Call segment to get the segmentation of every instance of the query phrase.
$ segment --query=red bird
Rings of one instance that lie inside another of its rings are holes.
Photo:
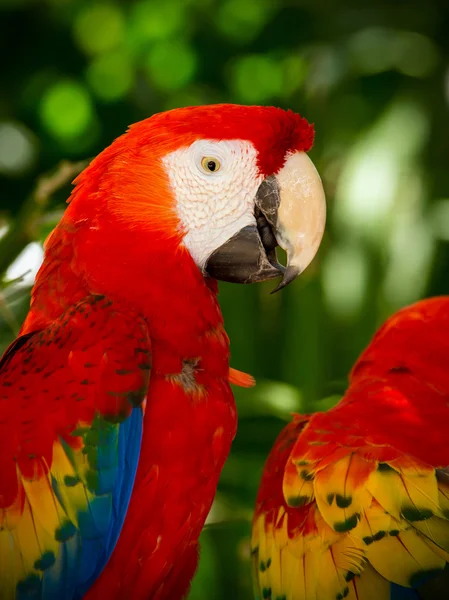
[[[218,303],[216,279],[246,283],[284,276],[278,288],[292,281],[315,255],[324,229],[325,209],[321,181],[305,152],[312,146],[313,128],[296,114],[273,108],[219,105],[172,110],[135,124],[92,162],[78,178],[63,218],[46,242],[44,261],[33,288],[31,308],[19,336],[2,357],[0,369],[0,600],[99,599],[179,599],[186,594],[198,561],[198,538],[215,494],[217,482],[236,430],[236,410],[228,380],[245,383],[245,377],[229,369],[229,344]],[[276,261],[275,249],[278,244],[287,251],[288,263],[286,269]]]
[[[349,388],[341,401],[328,412],[304,416],[296,415],[279,437],[267,461],[257,499],[252,541],[257,598],[276,600],[443,600],[449,597],[449,296],[422,301],[398,312],[381,327],[352,370]]]

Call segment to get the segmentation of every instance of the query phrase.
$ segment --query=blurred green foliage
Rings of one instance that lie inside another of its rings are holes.
[[[240,419],[239,429],[202,542],[202,558],[190,599],[250,598],[249,535],[251,514],[263,462],[275,438],[292,411],[324,410],[343,393],[348,370],[378,324],[399,307],[424,296],[449,292],[449,147],[448,124],[449,82],[449,5],[443,1],[356,2],[324,0],[122,0],[0,0],[0,49],[3,59],[0,107],[0,351],[13,338],[27,310],[29,288],[42,254],[41,243],[59,217],[70,188],[66,186],[44,202],[35,189],[37,176],[50,170],[63,158],[77,161],[96,154],[133,122],[156,112],[181,105],[221,102],[274,104],[295,109],[316,124],[316,143],[311,155],[323,178],[329,205],[328,229],[318,257],[298,282],[275,296],[268,295],[273,284],[245,287],[221,285],[221,302],[232,344],[232,365],[255,375],[259,384],[252,390],[236,390]]]

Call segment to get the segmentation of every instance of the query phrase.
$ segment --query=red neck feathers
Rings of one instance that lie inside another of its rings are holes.
[[[76,185],[63,218],[47,240],[45,261],[38,274],[32,296],[31,310],[21,332],[38,329],[47,324],[69,306],[88,293],[104,294],[142,314],[148,319],[153,340],[170,340],[186,355],[195,355],[195,343],[200,333],[221,325],[222,319],[216,298],[217,286],[214,280],[206,280],[182,244],[182,233],[175,210],[174,199],[161,160],[168,150],[168,140],[150,132],[159,130],[147,121],[134,126],[131,131],[119,138],[93,161],[75,181]]]

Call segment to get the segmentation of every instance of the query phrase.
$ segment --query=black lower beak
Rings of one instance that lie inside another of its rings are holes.
[[[224,281],[239,283],[250,283],[263,281],[284,276],[272,293],[276,292],[284,287],[298,276],[299,270],[291,265],[286,268],[277,261],[276,250],[278,243],[275,236],[280,202],[280,191],[276,176],[269,176],[261,184],[258,189],[255,200],[255,213],[256,225],[246,226],[220,247],[211,254],[206,263],[204,271],[212,277]]]
[[[275,278],[283,274],[284,268],[276,261],[275,246],[270,247],[273,243],[269,231],[269,227],[260,229],[252,224],[242,229],[210,255],[205,266],[205,271],[212,277],[219,280],[237,283],[253,283]],[[258,225],[263,224],[262,217],[258,217]],[[263,240],[267,241],[268,247],[264,245]],[[275,242],[275,237],[271,234]]]
[[[312,261],[318,250],[324,231],[326,215],[325,197],[321,180],[312,162],[305,152],[299,151],[286,155],[284,165],[273,175],[266,177],[258,187],[254,200],[254,220],[247,219],[250,224],[237,233],[209,256],[204,266],[204,273],[221,280],[242,283],[251,283],[283,276],[274,292],[281,289],[297,278]],[[286,253],[286,268],[279,264],[276,257],[276,251],[278,244]]]

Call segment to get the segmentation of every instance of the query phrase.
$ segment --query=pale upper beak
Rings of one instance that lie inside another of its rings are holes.
[[[288,156],[283,166],[276,175],[269,176],[261,184],[255,197],[255,212],[256,224],[245,227],[219,248],[211,254],[205,265],[206,273],[217,279],[241,283],[250,283],[274,278],[283,274],[283,278],[274,291],[283,288],[305,270],[316,254],[323,236],[326,218],[326,207],[324,191],[318,172],[306,153],[296,152]],[[287,266],[283,267],[277,261],[275,249],[278,244],[287,253]]]

